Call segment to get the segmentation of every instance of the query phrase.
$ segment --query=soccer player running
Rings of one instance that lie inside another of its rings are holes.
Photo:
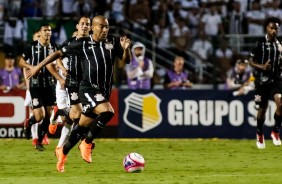
[[[59,109],[57,112],[57,116],[55,115],[51,121],[55,121],[59,114],[64,118],[66,123],[62,129],[60,138],[56,150],[62,147],[69,134],[71,127],[73,123],[78,124],[82,110],[82,106],[78,95],[79,91],[79,84],[81,80],[82,72],[81,68],[81,64],[78,60],[76,53],[71,53],[64,58],[63,59],[61,64],[61,60],[57,60],[58,65],[61,70],[61,75],[64,75],[66,77],[65,82],[65,91],[60,85],[58,81],[56,88],[56,92],[57,104]],[[71,38],[67,40],[63,43],[61,47],[64,47],[71,44],[78,42],[79,38],[89,36],[90,27],[91,23],[90,19],[86,17],[81,17],[76,27],[77,30],[75,35]],[[49,126],[49,132],[55,134],[57,127],[57,123],[51,123]],[[68,108],[68,102],[71,108]]]
[[[31,129],[31,125],[37,123],[39,124],[38,131],[38,139],[36,143],[35,148],[41,151],[45,150],[42,144],[42,141],[46,133],[47,133],[50,122],[49,118],[52,110],[52,106],[53,106],[55,102],[54,87],[54,82],[53,77],[49,71],[45,67],[40,70],[38,74],[29,79],[29,88],[31,96],[32,106],[33,111],[34,115],[29,119],[27,128]],[[54,52],[58,50],[58,46],[50,40],[52,32],[51,27],[46,24],[42,24],[39,31],[40,36],[38,40],[32,42],[31,44],[22,55],[19,63],[23,68],[29,69],[43,61],[47,56]],[[52,64],[49,65],[52,66]]]
[[[38,123],[32,124],[30,127],[29,123],[29,119],[34,119],[33,111],[32,106],[30,93],[29,88],[29,80],[26,79],[26,68],[23,68],[23,71],[26,84],[27,87],[26,92],[25,100],[24,105],[29,107],[29,111],[30,115],[28,119],[25,121],[24,126],[24,130],[25,136],[27,139],[31,139],[29,138],[32,137],[32,145],[36,146],[36,143],[38,139]],[[40,35],[40,30],[36,30],[33,35],[33,41],[37,41],[39,39]],[[49,139],[47,134],[46,134],[43,139],[42,143],[43,145],[46,144],[46,145],[50,143]]]
[[[264,26],[266,33],[265,37],[258,41],[253,49],[250,54],[249,63],[255,70],[254,74],[255,78],[255,102],[259,106],[257,114],[257,127],[256,132],[257,140],[256,144],[258,149],[265,149],[265,143],[263,129],[264,124],[265,120],[266,112],[268,105],[268,101],[270,98],[274,100],[276,105],[276,110],[274,116],[275,124],[271,133],[271,136],[273,140],[273,144],[277,146],[281,146],[281,142],[279,132],[281,127],[282,117],[282,110],[281,106],[282,104],[281,95],[282,91],[281,64],[282,44],[277,40],[277,36],[280,24],[280,19],[273,17],[271,17],[266,19]]]
[[[114,115],[114,111],[109,101],[109,98],[111,93],[113,73],[113,65],[116,58],[117,57],[129,64],[131,57],[130,49],[131,41],[126,37],[122,37],[118,40],[113,36],[108,35],[109,29],[109,25],[108,20],[104,17],[99,15],[92,18],[92,28],[93,34],[88,37],[81,38],[79,42],[65,47],[51,55],[38,65],[29,71],[28,72],[28,76],[32,76],[40,70],[45,64],[49,63],[56,58],[64,56],[70,53],[77,53],[82,66],[83,75],[79,90],[79,96],[83,106],[82,114],[79,123],[73,129],[68,140],[66,142],[62,148],[56,150],[56,155],[58,160],[57,165],[57,170],[60,172],[64,172],[64,167],[68,153],[79,141],[81,137],[86,133],[86,137],[79,146],[82,158],[89,163],[93,162],[91,154],[94,147],[93,141],[111,119]]]

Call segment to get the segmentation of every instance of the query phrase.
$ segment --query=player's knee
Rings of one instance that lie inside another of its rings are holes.
[[[114,116],[114,112],[110,111],[108,111],[100,113],[99,118],[99,122],[105,126],[112,118]]]
[[[79,119],[81,115],[81,112],[75,111],[71,111],[70,114],[70,118],[73,119]]]

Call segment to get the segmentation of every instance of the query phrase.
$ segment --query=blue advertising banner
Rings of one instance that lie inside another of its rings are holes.
[[[138,138],[256,138],[256,116],[257,112],[254,101],[254,93],[250,92],[248,95],[235,97],[232,95],[232,91],[216,90],[154,90],[150,91],[144,90],[119,90],[119,137]],[[265,138],[270,138],[271,129],[274,124],[274,120],[273,116],[276,108],[274,102],[270,101],[264,128],[265,132]]]

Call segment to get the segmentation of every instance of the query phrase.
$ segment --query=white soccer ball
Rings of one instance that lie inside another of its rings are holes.
[[[144,169],[145,164],[145,160],[144,160],[143,156],[137,153],[131,153],[129,154],[124,158],[123,163],[124,168],[126,172],[131,173],[142,172]]]

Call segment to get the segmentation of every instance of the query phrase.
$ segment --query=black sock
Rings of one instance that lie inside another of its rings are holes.
[[[29,125],[33,125],[33,124],[37,123],[37,122],[34,115],[32,115],[29,119]]]
[[[55,115],[54,116],[53,120],[55,120],[59,117],[57,116],[60,116],[68,117],[68,112],[64,109],[58,109]]]
[[[87,127],[83,127],[79,125],[76,125],[72,130],[70,135],[63,147],[63,151],[64,155],[67,155],[72,148],[78,143],[83,134],[89,130]]]
[[[79,122],[80,118],[77,118],[73,119],[74,126],[76,126]]]
[[[262,135],[263,133],[263,128],[265,119],[257,119],[257,131],[256,129],[257,134]]]
[[[87,144],[92,143],[93,139],[97,137],[102,130],[109,121],[110,121],[114,114],[113,112],[103,112],[96,118],[92,124],[91,123],[90,129],[86,136],[85,141]]]
[[[278,116],[275,112],[274,116],[275,124],[273,130],[275,133],[279,133],[281,127],[282,117],[282,116]]]
[[[67,124],[72,125],[73,123],[73,122],[69,116],[69,112],[65,109],[64,108],[63,113],[65,115],[63,115],[66,119]]]
[[[42,141],[45,135],[48,131],[48,129],[50,122],[50,121],[48,117],[50,116],[46,117],[45,117],[42,122],[42,123],[38,125],[38,142],[41,143],[42,143]]]

